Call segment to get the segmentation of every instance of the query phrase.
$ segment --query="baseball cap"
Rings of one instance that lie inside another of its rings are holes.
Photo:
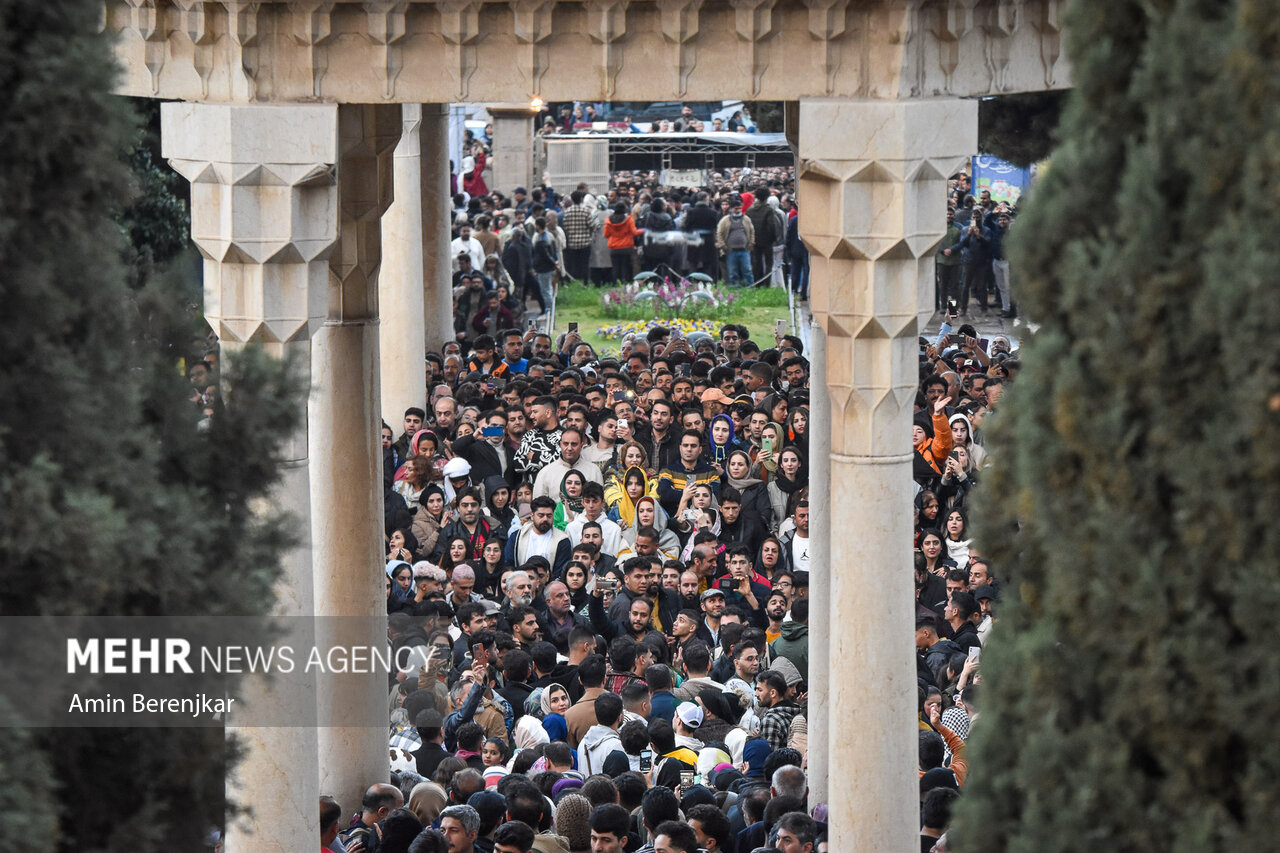
[[[718,388],[709,388],[702,393],[700,398],[701,402],[717,402],[728,405],[732,404],[734,400],[726,395]]]
[[[700,601],[705,601],[712,597],[718,596],[724,598],[725,596],[721,590],[717,588],[709,588],[701,594]]]
[[[675,713],[688,728],[696,728],[700,727],[704,719],[704,715],[701,707],[695,703],[691,702],[682,702],[677,707]]]

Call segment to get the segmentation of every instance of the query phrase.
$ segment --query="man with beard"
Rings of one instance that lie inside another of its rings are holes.
[[[548,560],[552,567],[552,576],[560,576],[570,560],[572,551],[568,535],[554,527],[553,520],[556,502],[548,497],[536,497],[531,504],[531,519],[522,526],[517,534],[508,538],[505,554],[506,561],[512,565],[524,565],[530,557],[540,556]]]
[[[485,542],[493,531],[491,523],[481,515],[481,499],[478,491],[473,488],[466,488],[459,493],[457,501],[458,517],[444,528],[438,538],[433,560],[439,562],[447,545],[456,537],[464,539],[467,543],[466,559],[477,559],[481,557]]]
[[[696,614],[700,609],[700,603],[699,592],[702,580],[698,574],[689,570],[681,573],[678,590],[680,597],[681,609],[692,609]],[[694,622],[700,622],[700,616]]]
[[[772,642],[781,636],[783,623],[788,607],[788,600],[786,594],[782,590],[776,589],[770,593],[765,609],[765,613],[769,623],[766,629],[766,638],[768,642]]]
[[[621,619],[611,619],[603,607],[602,592],[598,584],[588,602],[588,612],[592,629],[607,641],[622,637],[638,641],[653,634],[665,644],[666,638],[651,627],[652,606],[648,599],[640,597],[635,598],[628,606]]]
[[[560,457],[560,447],[561,433],[557,411],[557,399],[551,396],[542,396],[535,399],[528,412],[534,427],[523,434],[515,459],[516,469],[529,479],[535,479],[542,469]]]
[[[608,615],[611,620],[625,621],[633,601],[642,598],[648,601],[652,610],[656,605],[656,611],[651,615],[655,630],[664,632],[672,625],[679,610],[679,598],[676,592],[663,588],[659,581],[659,574],[648,556],[634,556],[624,562],[624,585],[618,591],[614,601],[609,607]]]
[[[567,654],[570,634],[575,627],[585,624],[585,619],[573,611],[568,586],[561,581],[557,580],[549,582],[544,590],[544,598],[546,605],[546,634],[545,639],[552,643],[562,653]]]
[[[789,690],[785,677],[775,670],[768,670],[757,675],[755,693],[758,706],[761,711],[760,736],[767,741],[771,749],[781,749],[787,746],[792,721],[801,710],[800,706],[788,698]]]

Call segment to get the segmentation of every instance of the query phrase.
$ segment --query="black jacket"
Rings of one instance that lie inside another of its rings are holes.
[[[429,780],[433,777],[440,761],[451,755],[439,744],[430,742],[424,744],[414,753],[418,774]]]
[[[955,632],[950,640],[963,651],[967,653],[972,648],[981,646],[976,627],[971,621],[965,620]]]
[[[452,447],[455,454],[465,459],[472,466],[471,479],[473,483],[482,483],[492,476],[501,476],[513,490],[519,481],[514,462],[515,451],[505,442],[499,447],[506,459],[506,473],[502,472],[498,456],[499,450],[486,440],[477,440],[474,434],[460,437],[453,442]]]

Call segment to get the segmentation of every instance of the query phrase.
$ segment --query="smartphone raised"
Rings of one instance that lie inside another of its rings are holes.
[[[483,437],[492,438],[502,437],[504,433],[504,428],[501,426],[487,426],[481,428],[480,432]]]
[[[652,751],[647,749],[641,751],[639,757],[639,768],[640,772],[649,772],[652,768]]]
[[[694,771],[690,770],[683,770],[680,774],[680,786],[682,789],[686,789],[694,785],[695,775]]]
[[[579,325],[577,321],[572,321],[568,323],[568,332],[572,334],[578,332]]]
[[[763,453],[767,455],[772,454],[773,450],[773,439],[766,437],[761,439],[761,449]]]
[[[777,319],[775,325],[775,338],[780,340],[785,333],[785,321],[782,319]]]
[[[477,663],[487,663],[487,654],[486,647],[481,644],[472,644],[472,653],[473,661]]]

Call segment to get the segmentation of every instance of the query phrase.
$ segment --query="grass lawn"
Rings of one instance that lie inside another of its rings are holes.
[[[618,340],[601,337],[596,330],[619,323],[622,319],[608,316],[600,298],[609,288],[597,288],[573,284],[561,286],[557,296],[555,322],[555,334],[567,331],[568,321],[579,322],[579,334],[599,352],[618,349],[622,343]],[[735,290],[738,299],[722,318],[717,318],[716,325],[732,322],[746,326],[754,339],[763,347],[773,345],[772,330],[777,320],[783,320],[788,331],[790,327],[786,290],[777,288]]]

